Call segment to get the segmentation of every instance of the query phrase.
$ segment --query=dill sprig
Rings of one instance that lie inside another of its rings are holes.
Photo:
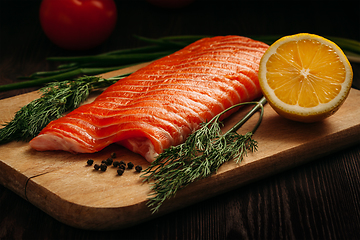
[[[42,94],[40,98],[34,100],[17,111],[14,117],[10,122],[3,124],[4,127],[0,129],[0,144],[6,143],[12,141],[26,141],[30,140],[39,134],[39,133],[49,122],[62,117],[65,112],[70,111],[80,106],[88,97],[91,91],[110,86],[120,79],[130,74],[125,74],[123,75],[107,79],[95,76],[86,76],[78,78],[74,80],[66,80],[58,82],[52,82],[39,90]]]
[[[191,134],[184,143],[164,150],[148,168],[143,171],[144,181],[152,183],[150,197],[147,204],[151,209],[153,213],[158,211],[160,207],[165,200],[175,196],[178,191],[193,182],[207,177],[216,172],[222,164],[232,159],[239,164],[249,151],[253,152],[257,150],[257,142],[252,137],[259,126],[263,116],[263,106],[267,100],[263,97],[259,102],[246,102],[235,105],[225,110],[206,123],[202,123],[200,128]],[[221,123],[218,119],[226,112],[237,107],[254,103],[256,105],[236,124],[224,134],[221,133]],[[253,130],[243,135],[238,134],[237,131],[251,116],[260,110],[260,115],[259,119]]]

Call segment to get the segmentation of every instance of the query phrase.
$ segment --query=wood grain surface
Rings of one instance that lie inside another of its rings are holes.
[[[69,226],[55,219],[50,215],[12,191],[0,184],[0,239],[357,239],[360,234],[360,144],[340,150],[333,149],[331,154],[315,158],[310,162],[245,185],[137,225],[120,230],[102,231],[85,230]],[[79,53],[62,50],[51,44],[41,31],[38,19],[39,0],[0,0],[0,84],[21,81],[17,77],[31,74],[36,71],[54,69],[58,63],[47,62],[45,57],[56,56],[70,56],[92,54],[123,48],[139,46],[143,44],[131,36],[135,34],[154,38],[171,35],[200,34],[222,35],[231,34],[243,35],[288,34],[303,32],[344,37],[360,40],[359,15],[360,2],[356,1],[312,1],[310,5],[302,1],[277,2],[247,1],[198,1],[186,8],[176,10],[162,9],[154,7],[144,1],[116,1],[121,12],[116,30],[106,43],[93,50]],[[8,98],[36,90],[35,87],[0,93],[0,99],[12,101]],[[360,88],[360,64],[352,63],[354,74],[353,88]],[[360,104],[354,103],[352,108],[358,109]],[[336,17],[331,17],[328,13],[336,13]],[[21,185],[21,180],[12,184]]]
[[[0,158],[0,183],[63,223],[79,228],[101,230],[118,229],[129,227],[204,200],[241,186],[299,165],[319,157],[342,149],[360,143],[360,108],[352,108],[360,99],[360,90],[351,89],[349,96],[338,112],[324,121],[317,123],[309,124],[297,123],[283,119],[268,105],[265,106],[263,121],[254,138],[258,141],[259,151],[248,155],[240,165],[230,162],[222,166],[217,173],[206,179],[194,183],[178,193],[176,197],[165,202],[158,213],[152,214],[146,204],[150,192],[150,185],[143,182],[139,174],[134,171],[127,171],[120,178],[115,170],[110,168],[105,172],[97,171],[86,165],[86,159],[93,159],[98,164],[112,155],[113,151],[118,156],[116,160],[128,162],[132,162],[135,166],[140,165],[144,168],[150,166],[145,159],[117,145],[113,145],[95,154],[74,154],[61,151],[38,152],[30,148],[28,142],[13,142],[1,145],[0,150],[3,154]],[[10,111],[29,103],[31,95],[37,97],[37,94],[28,93],[0,101],[0,112],[4,112],[3,119],[10,119],[16,114]],[[240,120],[252,107],[242,108],[225,121],[224,132]],[[139,69],[146,64],[103,74],[104,77],[112,77]],[[250,131],[257,121],[256,115],[239,130],[240,135]],[[91,101],[97,96],[93,96],[87,100]],[[7,121],[0,121],[1,125]],[[9,105],[10,102],[17,105]],[[117,190],[121,185],[121,191]]]

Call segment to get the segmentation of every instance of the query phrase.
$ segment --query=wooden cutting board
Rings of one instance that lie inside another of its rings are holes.
[[[5,186],[61,222],[78,228],[102,230],[125,228],[187,206],[257,180],[299,165],[360,142],[360,91],[352,89],[348,98],[337,113],[322,122],[309,124],[298,123],[284,119],[276,114],[269,105],[266,105],[263,122],[254,137],[258,142],[258,151],[248,155],[241,164],[236,164],[232,161],[227,162],[219,169],[218,173],[208,178],[194,183],[182,190],[173,198],[165,202],[157,213],[152,214],[146,204],[150,188],[149,183],[143,183],[139,173],[134,170],[126,170],[122,176],[117,175],[116,168],[110,166],[105,172],[97,171],[91,166],[87,166],[86,161],[91,158],[97,163],[109,157],[111,153],[115,152],[117,156],[116,160],[130,161],[145,168],[149,165],[142,157],[114,144],[95,154],[80,154],[76,155],[60,151],[38,152],[30,148],[27,142],[13,142],[0,146],[0,183]],[[10,121],[17,110],[40,95],[36,92],[32,92],[0,101],[0,124]],[[224,131],[241,118],[252,107],[246,107],[230,117],[225,123]],[[238,132],[244,133],[252,129],[259,115],[255,114]],[[112,72],[102,75],[106,78],[137,69],[146,64],[131,68]]]

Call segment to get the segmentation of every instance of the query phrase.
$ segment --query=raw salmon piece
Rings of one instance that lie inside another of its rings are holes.
[[[141,155],[151,163],[165,148],[184,142],[188,135],[199,128],[199,123],[207,121],[225,109],[237,103],[253,100],[261,95],[257,76],[260,59],[268,47],[265,43],[238,36],[221,36],[211,38],[204,38],[175,53],[156,61],[109,87],[91,103],[82,106],[63,117],[48,124],[37,137],[30,141],[30,146],[38,151],[53,150],[62,150],[77,153],[90,153],[99,151],[112,143],[118,143]]]

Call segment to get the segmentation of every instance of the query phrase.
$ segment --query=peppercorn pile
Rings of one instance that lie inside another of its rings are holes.
[[[106,159],[101,161],[101,164],[94,164],[94,169],[96,170],[100,170],[104,172],[107,170],[108,166],[112,166],[111,165],[115,168],[117,168],[117,173],[119,176],[123,175],[123,174],[126,169],[130,170],[134,168],[134,164],[131,162],[126,163],[123,161],[114,161],[114,158],[116,158],[116,153],[112,153],[110,157]],[[135,165],[135,171],[139,173],[142,171],[142,167],[141,165],[137,165],[136,167]],[[94,161],[93,159],[88,159],[86,164],[90,166],[93,165]]]

